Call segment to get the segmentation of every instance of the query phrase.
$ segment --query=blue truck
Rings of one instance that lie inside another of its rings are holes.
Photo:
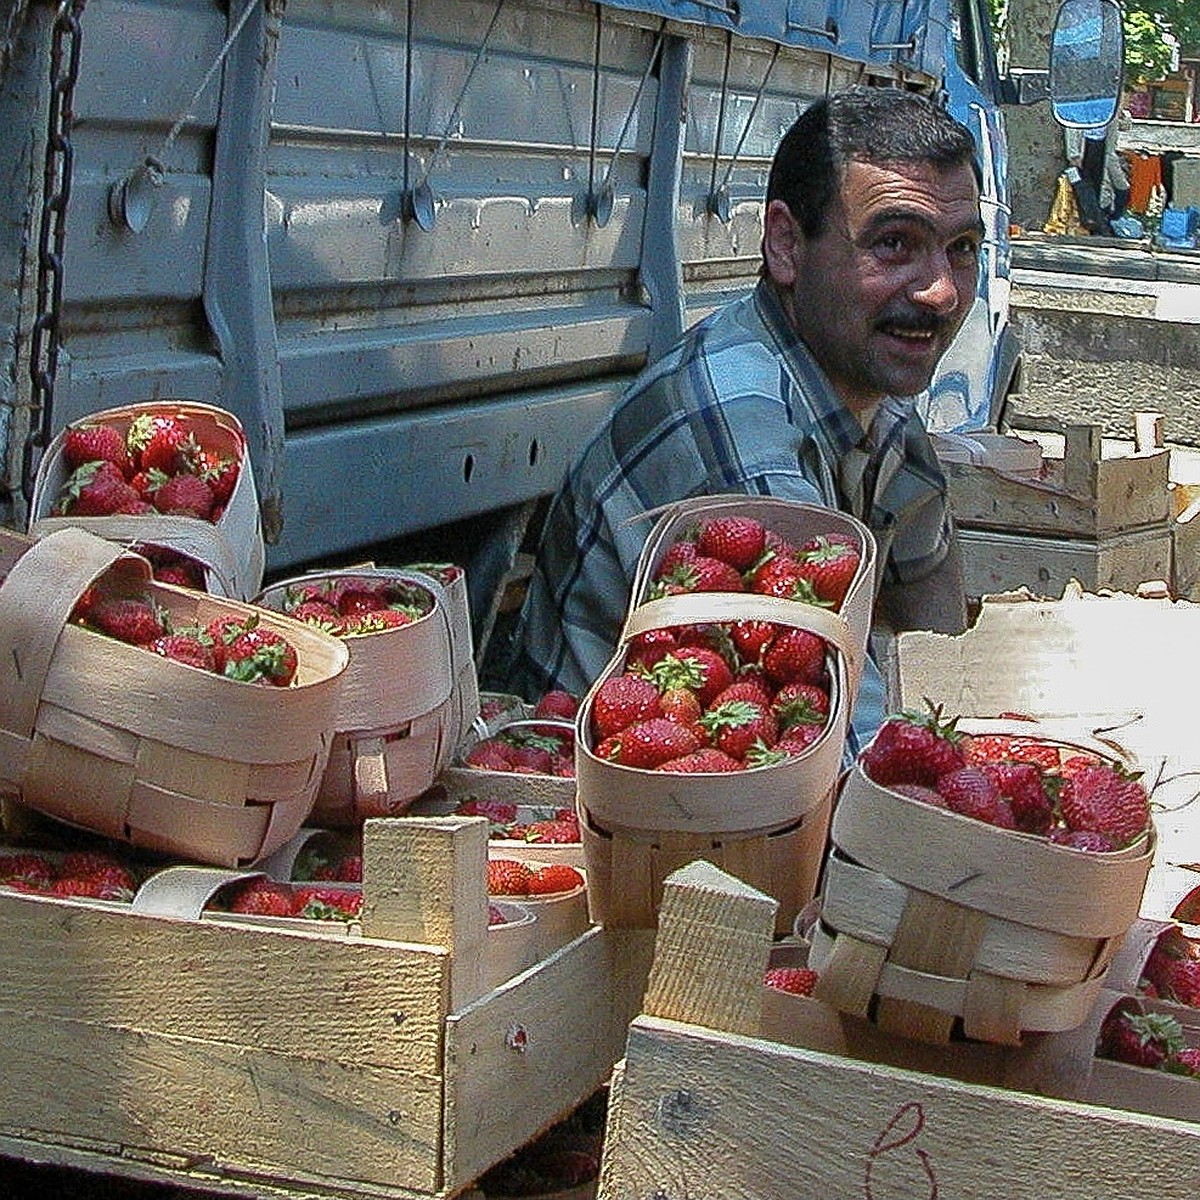
[[[999,73],[986,0],[448,0],[263,0],[62,0],[56,5],[4,0],[0,133],[9,199],[0,228],[0,261],[8,285],[0,295],[0,521],[23,524],[35,466],[57,429],[96,410],[156,398],[187,398],[232,410],[248,432],[266,533],[268,573],[359,560],[386,544],[405,560],[441,554],[469,562],[477,618],[575,449],[641,367],[714,306],[752,286],[758,270],[763,193],[772,150],[801,109],[825,92],[859,82],[939,93],[978,138],[987,241],[977,303],[927,398],[930,423],[951,430],[992,423],[1019,372],[1019,350],[1008,320],[1009,220],[1003,105],[1054,96],[1055,70]],[[1080,43],[1094,58],[1115,7],[1110,0],[1067,0],[1059,89],[1079,89],[1062,67]]]

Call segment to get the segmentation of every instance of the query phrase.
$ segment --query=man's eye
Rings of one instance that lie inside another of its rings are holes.
[[[896,255],[907,253],[910,248],[908,239],[903,234],[897,233],[882,234],[875,243],[878,249],[889,254]]]
[[[980,250],[979,242],[972,238],[963,238],[951,244],[948,250],[949,255],[958,262],[974,262],[979,256]]]

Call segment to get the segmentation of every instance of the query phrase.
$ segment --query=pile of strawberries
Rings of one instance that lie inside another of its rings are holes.
[[[57,856],[34,850],[12,850],[0,853],[0,886],[29,894],[85,898],[127,902],[132,900],[140,882],[135,869],[112,854],[94,850],[71,850]]]
[[[459,815],[484,816],[490,823],[489,836],[493,839],[556,845],[580,843],[581,837],[578,816],[573,808],[541,806],[522,806],[512,803],[471,798],[460,803],[454,811]]]
[[[860,765],[872,781],[909,797],[1002,828],[1043,836],[1057,844],[1086,851],[1111,852],[1127,848],[1151,828],[1150,800],[1139,775],[1089,753],[1032,735],[968,735],[956,729],[958,717],[943,719],[940,707],[928,706],[928,711],[899,713],[886,720],[860,757]],[[1020,714],[1008,713],[1007,719],[1021,719]]]
[[[794,995],[811,996],[819,978],[818,973],[812,968],[796,966],[771,966],[764,973],[763,982],[765,986]]]
[[[338,637],[347,638],[382,632],[412,624],[432,611],[435,600],[429,591],[407,580],[382,578],[368,575],[356,576],[339,575],[326,579],[307,580],[290,586],[283,591],[281,610],[289,616]]]
[[[765,620],[750,619],[652,630],[630,639],[622,672],[605,680],[592,696],[591,731],[595,756],[626,766],[679,773],[729,772],[775,764],[804,753],[821,734],[829,718],[831,702],[827,642],[811,631]],[[699,591],[753,593],[838,609],[859,568],[862,550],[851,536],[815,535],[796,546],[751,517],[734,515],[711,518],[668,547],[653,575],[650,598]]]
[[[106,594],[100,586],[87,590],[76,603],[70,620],[84,627],[207,672],[216,673],[232,680],[286,687],[294,681],[299,663],[296,648],[284,635],[260,623],[258,612],[218,617],[203,625],[176,625],[148,590],[140,595]]]
[[[202,445],[196,436],[196,424],[183,413],[142,413],[124,430],[102,422],[84,421],[66,428],[62,453],[70,473],[52,509],[54,515],[86,516],[168,514],[187,516],[214,523],[220,519],[237,483],[240,467],[238,459]]]
[[[537,866],[507,858],[492,858],[487,862],[487,890],[489,895],[495,897],[542,897],[571,891],[584,884],[584,876],[576,868],[566,864],[549,864]]]
[[[519,774],[534,774],[574,778],[574,718],[579,706],[578,698],[562,690],[552,690],[540,697],[533,708],[532,719],[512,721],[493,734],[478,741],[463,755],[461,765],[468,768]]]
[[[357,919],[362,905],[361,889],[318,882],[284,882],[260,876],[230,884],[220,890],[205,911],[237,913],[258,916],[349,921]]]

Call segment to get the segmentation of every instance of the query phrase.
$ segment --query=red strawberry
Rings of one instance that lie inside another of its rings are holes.
[[[807,580],[820,600],[835,607],[841,604],[859,568],[861,557],[858,549],[824,536],[818,536],[808,541],[802,546],[798,557],[801,570],[801,577]]]
[[[661,711],[659,689],[647,678],[626,673],[608,677],[597,689],[592,702],[591,722],[594,735],[599,742],[619,732],[635,722],[659,715]]]
[[[728,563],[716,558],[698,555],[689,562],[680,564],[661,575],[652,588],[652,596],[699,592],[745,592],[745,586],[740,572]]]
[[[773,750],[785,756],[795,757],[803,753],[824,733],[824,723],[799,723],[788,728],[774,745]]]
[[[1055,770],[1059,768],[1061,755],[1059,745],[1037,739],[998,734],[972,734],[964,738],[963,749],[968,761],[972,763],[1006,761],[1031,763],[1042,770]]]
[[[487,861],[487,890],[489,895],[527,895],[533,871],[527,864],[511,859],[498,858]]]
[[[295,914],[295,900],[292,888],[288,885],[263,877],[256,877],[231,886],[226,902],[227,910],[235,913],[279,917],[289,917]]]
[[[662,763],[658,769],[670,773],[725,773],[744,770],[743,764],[723,751],[714,747],[702,747],[694,751]]]
[[[197,466],[202,477],[212,490],[215,504],[227,505],[236,486],[240,471],[239,464],[236,458],[201,451],[197,457]]]
[[[1189,1047],[1185,1046],[1174,1054],[1165,1065],[1166,1069],[1174,1073],[1192,1076],[1200,1076],[1200,1047]]]
[[[152,493],[151,499],[154,506],[160,513],[187,516],[206,521],[211,518],[215,502],[211,487],[197,475],[185,472],[170,477]]]
[[[330,632],[340,629],[342,625],[342,619],[336,608],[324,600],[312,599],[302,601],[288,610],[288,614],[295,619]]]
[[[698,695],[690,689],[685,687],[667,689],[661,696],[660,703],[663,716],[686,726],[690,726],[699,721],[703,711]]]
[[[100,599],[89,609],[88,622],[99,630],[121,641],[137,645],[147,645],[165,633],[165,626],[161,613],[150,599],[123,598]]]
[[[826,642],[817,635],[807,630],[785,627],[780,631],[767,648],[763,656],[763,667],[768,677],[778,685],[799,682],[819,684],[825,679]]]
[[[782,730],[798,724],[824,724],[830,709],[830,697],[826,689],[816,684],[797,681],[781,685],[770,703],[779,720]]]
[[[202,567],[190,560],[181,559],[176,562],[154,567],[152,573],[155,580],[159,582],[195,590],[205,590],[204,572]]]
[[[571,891],[585,883],[582,874],[575,868],[566,864],[549,864],[534,869],[528,884],[528,894],[532,896],[546,895]]]
[[[765,650],[780,629],[775,623],[762,620],[747,620],[732,623],[730,630],[731,639],[742,661],[750,664],[759,663]]]
[[[344,637],[363,636],[375,633],[385,632],[412,624],[415,618],[409,613],[395,608],[380,608],[375,610],[347,616],[341,619],[339,634]]]
[[[47,886],[53,879],[56,872],[54,865],[42,855],[30,852],[20,852],[0,855],[0,881],[5,883],[18,880]]]
[[[479,742],[467,752],[463,759],[463,765],[473,769],[508,772],[513,771],[512,747],[494,738],[489,738]]]
[[[761,676],[754,674],[745,674],[739,676],[730,684],[715,695],[710,703],[712,708],[731,700],[745,700],[764,707],[772,707],[772,690]]]
[[[1016,828],[1016,824],[1009,802],[1002,797],[994,780],[979,767],[965,766],[941,775],[936,784],[936,789],[944,798],[949,809],[959,814],[1003,828]]]
[[[244,682],[265,682],[275,686],[288,687],[295,678],[298,662],[297,651],[282,634],[258,624],[238,636],[226,646],[223,672],[227,677]]]
[[[87,422],[67,427],[64,433],[63,446],[63,456],[68,466],[73,469],[87,462],[96,461],[107,461],[113,463],[127,480],[132,473],[132,463],[127,450],[123,434],[113,426]]]
[[[256,613],[245,616],[229,615],[215,618],[206,625],[204,631],[207,638],[212,642],[215,660],[215,669],[222,674],[228,658],[229,647],[245,632],[256,627],[258,622]]]
[[[627,766],[643,769],[653,769],[665,762],[698,749],[701,743],[699,736],[690,729],[662,717],[653,717],[630,725],[618,734],[615,761]]]
[[[514,771],[521,773],[553,774],[553,756],[548,748],[528,742],[520,744],[513,746],[510,752],[510,760]]]
[[[1100,1056],[1132,1065],[1155,1068],[1160,1066],[1183,1046],[1182,1026],[1175,1018],[1159,1013],[1146,1014],[1134,1012],[1118,1004],[1105,1017],[1100,1030],[1098,1050]]]
[[[678,567],[693,561],[699,552],[695,539],[683,538],[674,542],[667,549],[654,572],[653,578],[656,582],[661,581]]]
[[[804,578],[801,566],[795,559],[787,556],[775,555],[756,570],[750,582],[750,590],[759,594],[774,596],[801,602],[817,604],[821,603],[810,583]]]
[[[1200,1007],[1200,962],[1195,944],[1176,930],[1170,930],[1159,938],[1144,967],[1144,973],[1155,985],[1160,996],[1190,1007]]]
[[[962,735],[955,730],[957,717],[943,722],[940,707],[932,708],[928,713],[904,712],[887,719],[860,756],[861,765],[868,776],[883,787],[898,783],[918,783],[933,787],[941,775],[963,766],[965,762],[960,744]]]
[[[209,672],[215,671],[216,660],[211,643],[204,640],[195,633],[180,632],[162,635],[149,644],[150,649],[163,656]]]
[[[889,785],[890,789],[908,797],[941,808],[948,807],[945,798],[934,788],[925,785],[913,783],[896,783]]]
[[[728,701],[707,711],[701,721],[701,725],[707,731],[717,747],[735,759],[744,760],[751,747],[759,743],[770,749],[778,739],[778,721],[770,709],[747,701]]]
[[[525,841],[549,844],[572,844],[581,841],[580,826],[576,816],[541,820],[529,823],[523,827],[523,836]]]
[[[323,864],[313,872],[313,877],[318,880],[344,882],[362,882],[362,856],[358,854],[347,854],[333,862]]]
[[[328,920],[352,920],[361,912],[362,894],[360,890],[325,886],[317,884],[302,884],[294,887],[294,914],[307,919]]]
[[[763,982],[767,986],[788,993],[804,996],[810,996],[818,980],[818,973],[811,968],[799,967],[769,967],[764,974]]]
[[[978,766],[996,785],[1000,795],[1008,799],[1018,828],[1031,833],[1048,834],[1054,822],[1054,802],[1047,788],[1047,780],[1037,766],[1029,762],[984,762]]]
[[[77,516],[95,516],[137,514],[150,508],[127,481],[119,468],[109,461],[97,460],[85,463],[74,470],[66,482],[58,504],[62,513]]]
[[[104,899],[130,900],[137,888],[137,882],[132,871],[117,859],[107,854],[90,851],[74,851],[64,854],[59,869],[59,878],[68,877],[77,883],[84,883],[89,886],[85,894]]]
[[[535,704],[533,715],[540,718],[560,718],[566,720],[573,720],[578,710],[579,702],[575,696],[563,689],[553,689],[544,693]]]
[[[1104,834],[1092,831],[1070,830],[1063,827],[1056,827],[1049,833],[1049,839],[1052,843],[1065,846],[1072,849],[1103,853],[1112,852],[1119,848],[1113,839]]]
[[[710,519],[701,525],[696,543],[699,554],[718,559],[732,566],[740,573],[750,568],[762,555],[765,549],[766,531],[761,522],[751,517],[734,515]]]
[[[182,470],[190,471],[194,468],[199,448],[185,423],[174,415],[162,414],[141,414],[131,423],[127,435],[127,447],[138,469],[145,471],[156,469],[172,475]]]
[[[676,648],[678,639],[675,633],[669,629],[655,629],[636,635],[630,641],[626,659],[626,672],[638,667],[648,670]]]
[[[671,657],[691,671],[699,670],[699,683],[694,687],[702,706],[707,707],[718,693],[734,681],[733,672],[728,662],[720,653],[706,646],[696,645],[681,646]],[[661,670],[665,667],[667,660],[656,669]],[[685,682],[683,686],[692,686]]]
[[[1096,832],[1109,836],[1120,846],[1127,844],[1148,829],[1150,822],[1149,798],[1138,776],[1112,765],[1096,762],[1084,766],[1063,782],[1060,794],[1060,809],[1064,822],[1069,829]]]

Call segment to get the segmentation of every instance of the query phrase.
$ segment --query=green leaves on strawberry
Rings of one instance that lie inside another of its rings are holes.
[[[279,632],[257,624],[246,629],[226,645],[223,672],[226,677],[244,682],[262,682],[281,687],[289,686],[294,680],[298,666],[298,655],[293,645]]]

